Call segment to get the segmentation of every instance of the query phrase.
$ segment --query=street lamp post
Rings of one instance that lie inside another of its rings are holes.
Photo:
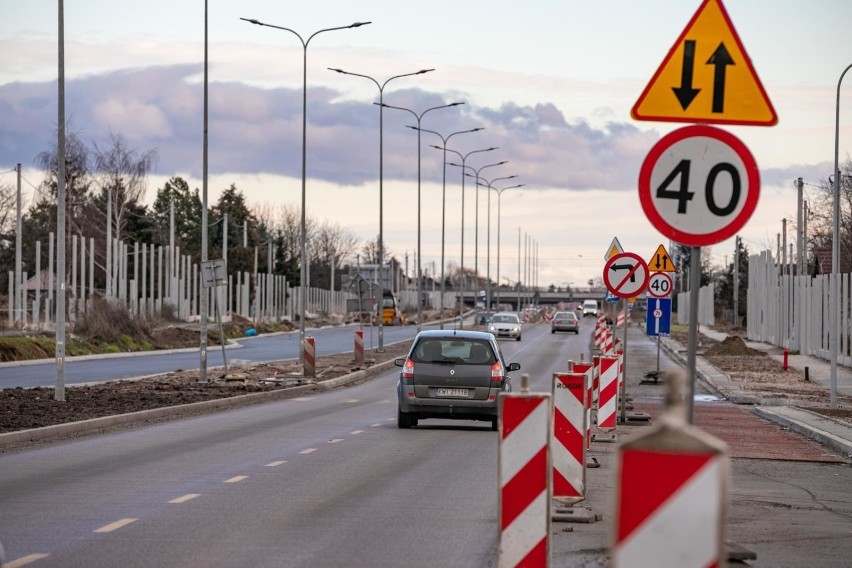
[[[380,103],[382,107],[406,111],[413,115],[417,123],[418,139],[418,167],[417,216],[417,264],[416,268],[417,276],[417,310],[418,314],[417,331],[420,332],[422,324],[422,283],[421,260],[421,133],[420,126],[422,118],[430,111],[444,108],[448,108],[465,104],[462,102],[456,102],[429,108],[418,115],[415,111],[404,107],[399,107]]]
[[[508,163],[509,161],[505,160],[500,162],[482,166],[478,169],[475,169],[469,166],[462,166],[458,164],[450,163],[450,165],[465,167],[474,170],[474,175],[468,174],[464,174],[470,177],[474,177],[476,182],[475,201],[475,252],[474,250],[475,262],[474,273],[477,284],[478,284],[478,225],[479,215],[478,211],[479,207],[479,187],[480,173],[483,169]]]
[[[462,199],[461,214],[461,253],[460,257],[461,279],[461,289],[459,307],[459,329],[463,329],[463,318],[464,304],[465,284],[464,261],[464,236],[465,204],[465,170],[467,157],[475,153],[479,153],[491,151],[498,149],[497,147],[491,147],[486,149],[474,150],[464,154],[451,149],[445,149],[459,156],[462,162],[461,166],[462,170],[462,190],[461,195]],[[434,148],[441,148],[433,145]],[[450,165],[454,165],[452,162]]]
[[[307,75],[306,71],[307,63],[307,49],[310,41],[317,35],[324,32],[360,27],[372,22],[356,22],[347,26],[342,26],[318,30],[309,36],[306,41],[297,31],[285,27],[264,23],[255,19],[239,18],[253,24],[287,31],[295,35],[303,45],[303,71],[302,126],[301,189],[301,226],[300,230],[301,238],[300,289],[301,293],[300,310],[300,345],[304,345],[305,332],[306,284],[307,265],[306,242],[306,134]],[[303,352],[300,348],[300,359],[303,363]]]
[[[499,189],[493,188],[497,193],[498,197],[497,220],[497,276],[496,274],[497,282],[497,303],[499,306],[500,300],[500,292],[499,288],[500,284],[500,270],[501,224],[501,197],[503,192],[512,189],[524,187],[525,183],[507,187]]]
[[[488,192],[487,207],[487,214],[488,218],[487,223],[487,246],[486,279],[486,309],[491,309],[491,290],[490,267],[490,191]],[[493,189],[493,183],[499,181],[517,178],[517,175],[513,175],[496,178],[490,181],[484,180],[486,183],[477,182],[478,184],[486,187],[489,189]]]
[[[446,284],[445,273],[445,229],[446,207],[446,146],[450,138],[459,134],[476,132],[485,129],[481,126],[473,129],[458,131],[451,133],[445,137],[438,132],[422,128],[409,126],[409,128],[434,134],[442,140],[443,146],[438,148],[443,150],[443,180],[442,199],[441,264],[441,288],[440,311],[440,329],[444,329],[444,300]]]
[[[379,111],[380,115],[379,142],[379,231],[378,254],[378,267],[380,278],[381,279],[383,272],[383,252],[384,248],[383,237],[383,112],[384,108],[383,103],[383,91],[385,86],[391,81],[395,79],[428,73],[435,69],[422,69],[416,72],[393,76],[381,83],[372,77],[367,75],[349,72],[338,68],[327,68],[330,70],[343,74],[366,78],[373,82],[379,90]],[[383,320],[380,308],[378,323],[378,352],[383,351]]]
[[[838,348],[840,337],[839,299],[840,281],[840,191],[841,177],[839,167],[839,115],[840,89],[843,78],[852,66],[850,63],[842,72],[838,81],[836,100],[836,119],[834,165],[832,260],[832,283],[830,306],[830,358],[831,362],[830,373],[830,407],[836,407],[837,401],[837,370]]]

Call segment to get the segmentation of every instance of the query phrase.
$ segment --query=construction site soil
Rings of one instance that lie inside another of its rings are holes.
[[[142,379],[115,381],[65,388],[65,401],[55,401],[53,388],[17,388],[0,390],[0,433],[30,429],[101,417],[287,388],[295,382],[301,382],[302,368],[298,360],[287,360],[274,363],[231,369],[226,376],[223,369],[208,369],[208,382],[200,383],[198,370],[176,372]],[[852,401],[842,396],[836,408],[830,408],[827,389],[804,379],[803,370],[791,368],[785,371],[780,363],[762,351],[751,349],[738,336],[729,336],[724,342],[718,343],[704,338],[698,354],[730,377],[737,389],[760,397],[785,400],[837,419],[852,421]],[[315,383],[308,381],[308,386],[319,389],[318,383],[356,371],[351,352],[317,357]],[[386,346],[382,353],[365,349],[366,367],[404,356],[408,350],[410,341]],[[197,333],[176,332],[166,330],[172,347],[192,347],[198,344]],[[675,333],[673,338],[687,345],[686,334]]]

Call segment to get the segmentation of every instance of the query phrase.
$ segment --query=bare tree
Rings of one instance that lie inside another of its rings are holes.
[[[152,150],[139,154],[135,149],[128,147],[122,136],[114,133],[110,133],[107,145],[102,147],[94,143],[94,156],[96,179],[106,199],[112,199],[112,221],[116,238],[122,238],[125,233],[128,211],[143,198],[147,187],[147,177],[154,167],[158,156],[156,151]]]
[[[833,224],[833,184],[827,179],[822,181],[818,189],[810,195],[808,227],[808,242],[812,251],[825,250],[831,251],[832,246]],[[847,158],[846,162],[840,166],[841,171],[840,182],[840,231],[839,235],[840,249],[840,267],[852,267],[852,160]]]

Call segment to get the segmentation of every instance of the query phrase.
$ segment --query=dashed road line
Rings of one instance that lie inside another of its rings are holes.
[[[183,503],[198,497],[202,494],[195,494],[191,493],[171,500],[167,503],[174,504],[178,504]]]
[[[124,518],[94,530],[93,532],[98,533],[105,533],[112,532],[123,527],[132,523],[139,519],[133,518]]]
[[[300,452],[299,453],[304,455],[313,453],[314,452],[318,450],[315,448],[306,448],[308,449],[303,450]]]
[[[369,425],[372,427],[379,427],[383,425],[380,423],[376,423]]]
[[[364,432],[364,430],[355,430],[350,433],[352,435],[356,435],[360,434]]]
[[[352,404],[360,402],[360,400],[358,399],[348,399],[344,401],[345,403]]]
[[[3,564],[3,568],[19,568],[36,561],[46,558],[51,555],[47,553],[34,553],[23,557],[19,558],[8,563]]]
[[[344,440],[340,438],[336,438],[328,441],[329,444],[333,444],[338,443],[344,441]]]
[[[276,467],[284,464],[288,462],[285,460],[278,460],[280,461],[275,461],[268,464],[267,463],[265,467]]]
[[[312,397],[296,397],[289,400],[296,401],[308,401],[312,400]]]
[[[236,483],[244,480],[248,478],[249,477],[245,475],[241,475],[239,476],[235,476],[229,479],[224,481],[223,483]]]

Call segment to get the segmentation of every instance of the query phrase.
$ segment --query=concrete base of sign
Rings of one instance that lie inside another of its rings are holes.
[[[618,443],[618,435],[614,433],[611,434],[607,433],[597,433],[592,435],[592,442],[614,443]]]
[[[625,413],[626,422],[647,422],[651,420],[651,415],[643,411],[630,411]]]
[[[725,551],[728,561],[735,562],[741,562],[758,559],[756,553],[730,541],[725,541]]]
[[[567,507],[556,505],[553,510],[551,518],[553,522],[580,523],[594,523],[603,519],[603,515],[588,507]]]

